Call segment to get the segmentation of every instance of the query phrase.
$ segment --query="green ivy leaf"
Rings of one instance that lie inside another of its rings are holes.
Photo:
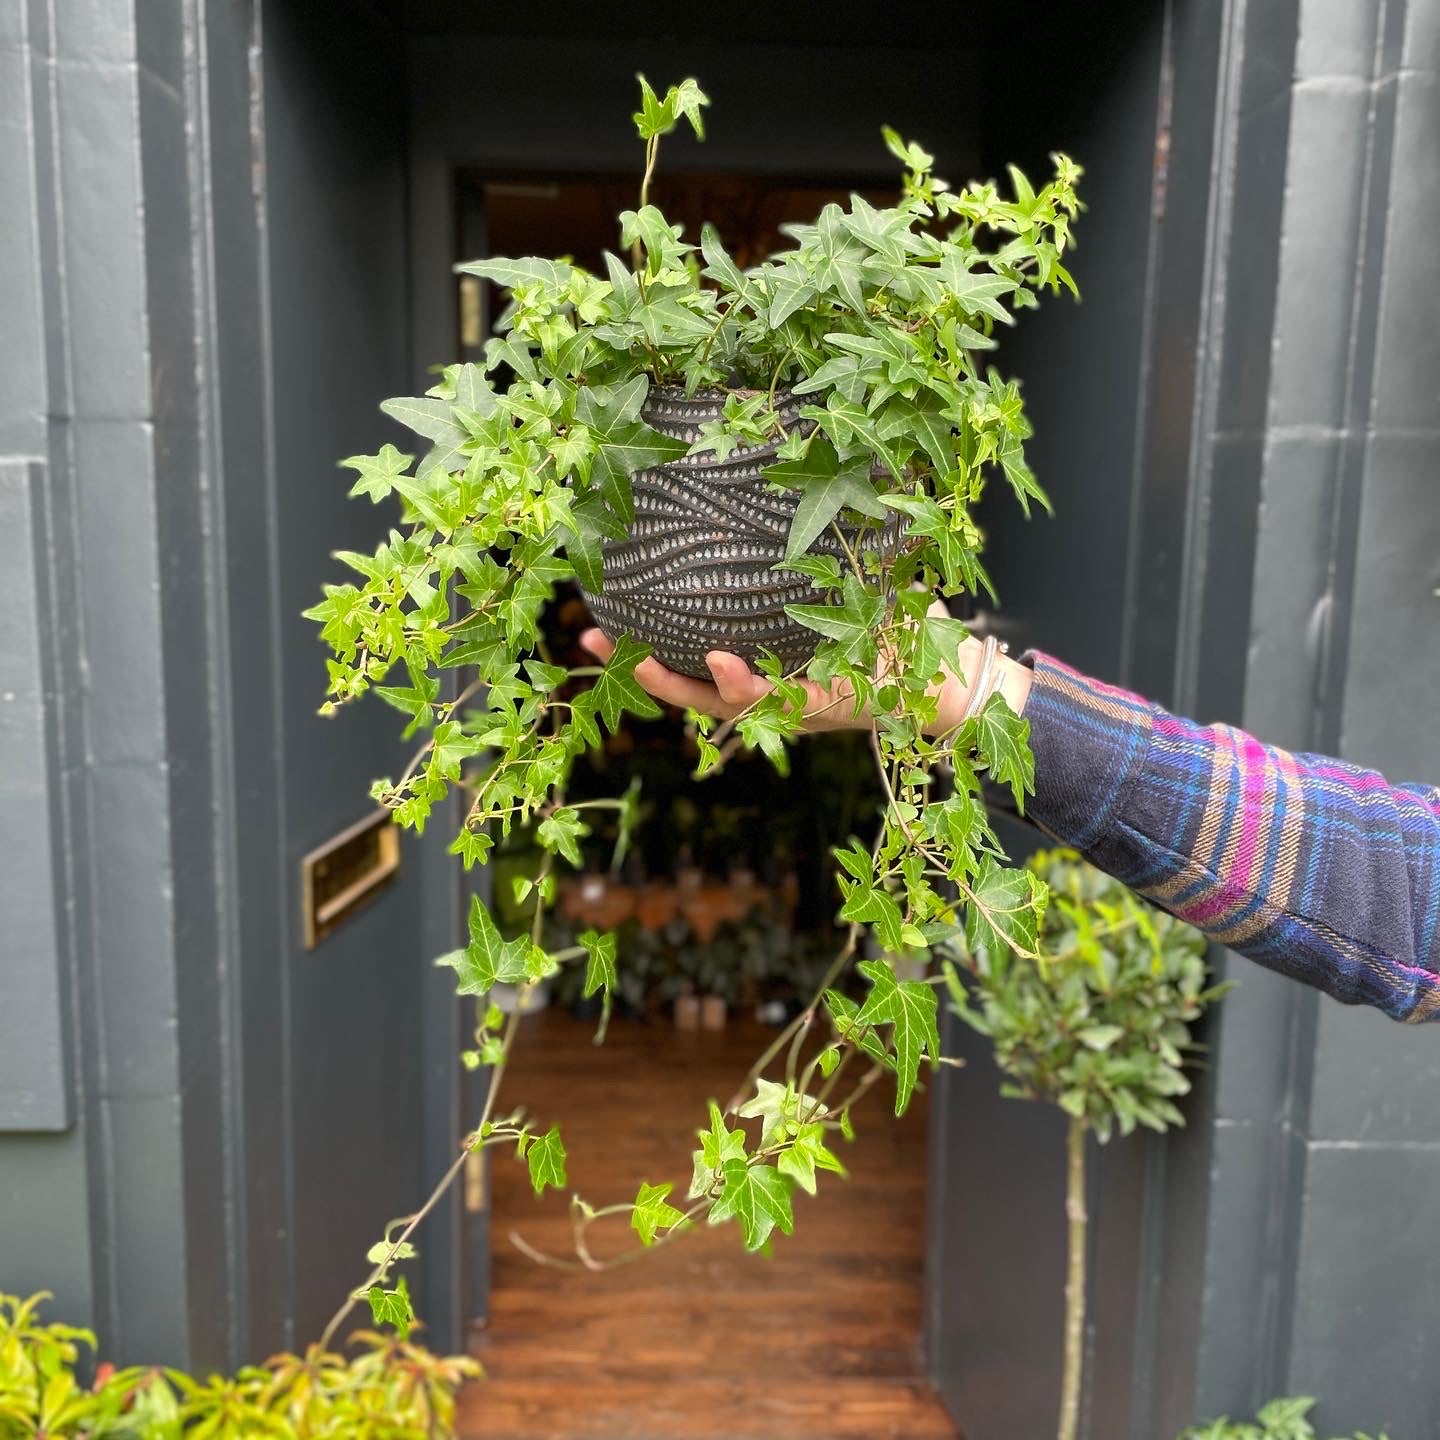
[[[842,603],[837,605],[786,605],[787,614],[808,628],[837,641],[846,660],[861,667],[873,664],[876,656],[875,633],[886,606],[883,597],[866,592],[854,575],[846,573],[842,588]]]
[[[700,1197],[709,1191],[724,1164],[732,1160],[745,1160],[745,1137],[742,1131],[729,1129],[717,1103],[712,1100],[709,1104],[710,1127],[696,1132],[702,1146],[693,1153],[694,1169],[689,1194],[692,1199]]]
[[[435,964],[452,968],[457,971],[457,994],[485,994],[497,983],[520,984],[527,978],[528,939],[521,937],[507,941],[502,938],[487,907],[478,895],[472,895],[468,920],[470,943],[466,948],[440,957]]]
[[[566,1168],[566,1152],[556,1123],[544,1135],[534,1138],[526,1153],[526,1158],[532,1185],[536,1196],[541,1195],[547,1186],[561,1190],[567,1185]]]
[[[371,1246],[367,1253],[367,1262],[372,1266],[381,1264],[398,1262],[415,1258],[418,1252],[412,1243],[404,1241],[395,1247],[390,1240],[382,1240]]]
[[[641,644],[628,635],[617,636],[615,651],[590,690],[576,697],[574,704],[577,713],[583,708],[590,715],[599,714],[612,734],[618,730],[622,714],[627,711],[645,719],[658,717],[662,713],[659,706],[634,678],[635,666],[649,655],[649,647]]]
[[[869,457],[860,457],[842,466],[828,437],[816,435],[803,458],[773,464],[762,473],[767,481],[799,489],[801,493],[790,529],[784,560],[790,562],[803,555],[843,509],[847,507],[877,518],[883,518],[886,512],[877,498],[870,476]]]
[[[591,832],[574,808],[563,807],[556,810],[537,826],[536,836],[541,846],[549,853],[560,853],[572,866],[579,867],[583,862],[579,841]]]
[[[630,385],[611,392],[583,386],[576,394],[575,417],[585,424],[596,447],[591,463],[591,485],[597,486],[607,505],[626,526],[634,522],[634,505],[630,482],[631,474],[684,457],[688,449],[686,442],[658,433],[636,418],[648,382],[642,374]]]
[[[1034,788],[1034,758],[1029,746],[1030,722],[1014,712],[1001,694],[997,693],[989,698],[979,712],[963,728],[961,744],[978,751],[994,780],[1010,786],[1018,810],[1023,814],[1025,795]]]
[[[819,1124],[803,1125],[787,1149],[781,1152],[777,1160],[777,1168],[813,1197],[817,1192],[817,1170],[824,1170],[844,1176],[846,1172],[842,1164],[823,1142],[824,1130]]]
[[[618,980],[616,960],[617,948],[616,936],[612,933],[601,934],[593,929],[587,929],[578,936],[578,943],[585,948],[587,958],[586,969],[582,989],[582,998],[587,998],[600,991],[608,993],[616,987]]]
[[[774,1167],[760,1163],[748,1164],[742,1159],[729,1159],[722,1166],[724,1189],[708,1214],[708,1224],[719,1224],[733,1217],[739,1219],[744,1246],[749,1251],[761,1249],[777,1225],[785,1235],[793,1232],[793,1217],[788,1180]]]
[[[787,715],[784,700],[778,691],[772,691],[739,717],[736,728],[747,747],[761,750],[781,776],[789,774],[789,759],[785,742],[795,731],[799,720]]]
[[[465,431],[453,420],[450,403],[434,397],[398,397],[382,401],[380,410],[418,434],[446,447],[459,447],[466,439]]]
[[[515,258],[495,257],[485,260],[458,264],[455,268],[456,272],[492,281],[510,290],[538,282],[551,290],[564,291],[571,280],[572,268],[567,262],[535,257]]]
[[[843,1040],[854,1045],[873,1060],[893,1069],[893,1062],[888,1050],[873,1029],[860,1023],[858,1019],[860,1008],[856,1002],[837,991],[826,990],[824,1001],[834,1020],[836,1032]]]
[[[897,1081],[896,1115],[903,1115],[913,1093],[921,1060],[927,1053],[933,1064],[939,1059],[940,1041],[936,1020],[938,998],[933,988],[919,981],[897,981],[891,967],[884,962],[866,961],[856,966],[859,972],[871,981],[872,987],[856,1018],[858,1024],[890,1023]]]
[[[684,1221],[684,1214],[666,1200],[673,1188],[672,1184],[656,1185],[642,1182],[631,1214],[630,1223],[645,1247],[653,1245],[658,1230],[669,1230]]]
[[[983,858],[969,887],[970,902],[965,916],[965,940],[972,953],[981,949],[994,950],[1010,947],[1025,955],[1034,956],[1037,952],[1037,929],[1043,906],[1043,889],[1028,870],[1002,867],[988,856]]]
[[[350,457],[340,462],[340,466],[356,470],[359,476],[349,492],[351,497],[367,495],[374,504],[387,497],[395,487],[396,480],[406,474],[414,456],[401,453],[392,444],[387,444],[374,456],[360,455]]]
[[[697,138],[704,140],[702,108],[710,102],[693,78],[687,78],[678,85],[670,87],[662,101],[658,98],[642,73],[636,76],[641,89],[641,109],[632,116],[639,138],[648,140],[656,136],[670,133],[682,117],[688,120]]]
[[[401,1339],[407,1339],[415,1322],[415,1316],[406,1281],[402,1275],[392,1290],[376,1285],[369,1288],[368,1297],[373,1323],[378,1326],[386,1324],[392,1325]]]

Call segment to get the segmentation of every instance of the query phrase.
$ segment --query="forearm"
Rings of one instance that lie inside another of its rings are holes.
[[[1344,1002],[1372,1004],[1398,1020],[1425,1020],[1440,1014],[1440,792],[1392,786],[1376,773],[1324,757],[1289,754],[1227,726],[1198,726],[1122,690],[1093,680],[1037,654],[1025,703],[1035,761],[1035,792],[1026,811],[1040,826],[1131,887],[1229,947],[1287,975],[1316,985]]]

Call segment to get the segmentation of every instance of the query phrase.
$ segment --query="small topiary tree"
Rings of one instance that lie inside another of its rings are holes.
[[[1189,1028],[1224,987],[1208,987],[1204,940],[1198,931],[1154,909],[1065,849],[1033,855],[1028,867],[1050,887],[1036,957],[996,944],[959,948],[959,964],[945,964],[954,1013],[993,1042],[997,1062],[1009,1077],[1002,1093],[1056,1104],[1068,1115],[1066,1209],[1069,1231],[1059,1440],[1074,1440],[1078,1423],[1086,1307],[1086,1139],[1092,1133],[1104,1144],[1116,1130],[1127,1136],[1139,1125],[1161,1132],[1184,1121],[1174,1101],[1191,1087],[1182,1069],[1195,1048]]]
[[[1292,1397],[1273,1400],[1260,1410],[1255,1423],[1233,1422],[1223,1417],[1204,1426],[1187,1430],[1179,1440],[1317,1440],[1317,1434],[1307,1417],[1317,1401],[1309,1397]],[[1384,1433],[1373,1437],[1363,1432],[1358,1432],[1348,1440],[1388,1440]]]

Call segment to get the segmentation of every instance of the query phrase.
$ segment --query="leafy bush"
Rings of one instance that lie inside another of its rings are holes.
[[[1207,988],[1204,939],[1197,930],[1151,907],[1067,849],[1034,854],[1027,865],[1050,888],[1036,956],[995,945],[962,950],[960,963],[969,983],[962,984],[953,965],[948,969],[953,1009],[965,1022],[992,1040],[998,1064],[1010,1078],[1002,1092],[1013,1097],[1049,1101],[1106,1142],[1116,1128],[1127,1136],[1139,1125],[1161,1132],[1184,1121],[1174,1101],[1191,1087],[1182,1069],[1192,1045],[1188,1027],[1221,991]]]
[[[1260,1411],[1255,1423],[1233,1422],[1223,1417],[1206,1425],[1187,1430],[1179,1440],[1317,1440],[1316,1432],[1307,1417],[1317,1401],[1308,1397],[1293,1397],[1273,1400]],[[1358,1431],[1353,1437],[1342,1437],[1342,1440],[1388,1440],[1385,1435],[1372,1436]]]
[[[481,1374],[479,1365],[467,1357],[439,1357],[401,1336],[362,1331],[351,1337],[361,1352],[348,1359],[313,1346],[303,1357],[285,1353],[230,1377],[212,1376],[202,1381],[174,1369],[151,1367],[116,1368],[102,1363],[88,1389],[75,1376],[84,1349],[95,1350],[96,1338],[88,1329],[40,1321],[40,1306],[50,1297],[43,1292],[26,1299],[0,1294],[0,1440],[247,1440],[311,1440],[342,1436],[349,1440],[434,1440],[454,1434],[455,1393],[463,1381]]]

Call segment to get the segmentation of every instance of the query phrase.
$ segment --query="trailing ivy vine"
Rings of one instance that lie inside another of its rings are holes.
[[[496,984],[535,986],[567,963],[585,966],[584,992],[609,997],[618,979],[614,937],[587,931],[573,948],[550,954],[541,943],[543,914],[600,806],[618,809],[622,845],[635,815],[636,795],[567,803],[566,780],[577,758],[633,717],[660,713],[633,673],[647,647],[622,634],[605,665],[575,672],[554,663],[543,643],[539,617],[562,579],[602,590],[604,540],[624,536],[634,516],[631,475],[682,456],[783,438],[766,479],[798,494],[785,568],[809,577],[818,595],[789,613],[816,633],[815,655],[801,674],[761,661],[773,689],[723,726],[692,713],[701,774],[715,770],[735,743],[761,750],[783,773],[787,745],[819,711],[840,710],[867,723],[887,801],[876,834],[835,851],[847,940],[815,1000],[760,1058],[727,1106],[711,1105],[686,1196],[644,1182],[632,1203],[600,1211],[575,1200],[576,1264],[595,1264],[587,1234],[598,1219],[627,1215],[639,1248],[666,1242],[692,1223],[734,1221],[751,1250],[794,1226],[793,1195],[841,1171],[833,1140],[850,1134],[853,1102],[884,1075],[893,1075],[896,1113],[908,1106],[923,1066],[941,1062],[935,986],[898,976],[889,958],[858,961],[868,993],[855,1002],[834,986],[869,930],[884,957],[922,957],[959,937],[966,947],[1034,956],[1046,891],[1028,871],[1008,868],[981,799],[981,775],[1009,788],[1021,808],[1033,778],[1027,726],[997,694],[964,724],[943,724],[937,694],[947,672],[958,670],[966,626],[932,609],[932,598],[989,590],[975,508],[994,477],[1024,506],[1047,502],[1024,457],[1029,428],[1019,387],[987,364],[997,331],[1046,291],[1075,288],[1065,265],[1080,169],[1057,154],[1053,178],[1037,189],[1012,166],[1008,183],[949,188],[922,147],[883,132],[904,173],[896,205],[876,209],[857,196],[788,231],[793,247],[742,272],[709,224],[694,244],[648,200],[661,138],[685,122],[703,139],[704,94],[692,79],[659,95],[643,81],[635,124],[646,151],[638,206],[619,216],[618,250],[597,275],[563,259],[492,259],[459,267],[510,292],[483,364],[449,365],[429,392],[381,407],[422,441],[414,456],[392,446],[342,462],[356,473],[352,494],[399,505],[399,521],[373,553],[338,553],[352,575],[309,611],[330,651],[327,713],[373,692],[400,711],[420,745],[404,774],[377,782],[373,794],[401,826],[421,831],[451,794],[463,801],[451,850],[468,870],[516,827],[529,827],[545,858],[515,893],[537,899],[532,933],[506,939],[482,898],[471,900],[468,946],[446,957],[460,994],[484,997]],[[474,1148],[510,1144],[528,1164],[536,1192],[566,1185],[565,1147],[555,1126],[497,1106],[519,1016],[488,1007],[467,1062],[492,1068],[485,1108],[433,1200],[395,1226],[371,1254],[372,1273],[331,1322],[326,1342],[359,1296],[404,1333],[412,1312],[395,1267],[412,1254],[412,1233]],[[651,385],[726,388],[724,415],[692,447],[648,428],[640,413]],[[776,418],[777,395],[802,397],[802,425],[787,433]],[[840,555],[810,549],[824,533],[840,538]]]

